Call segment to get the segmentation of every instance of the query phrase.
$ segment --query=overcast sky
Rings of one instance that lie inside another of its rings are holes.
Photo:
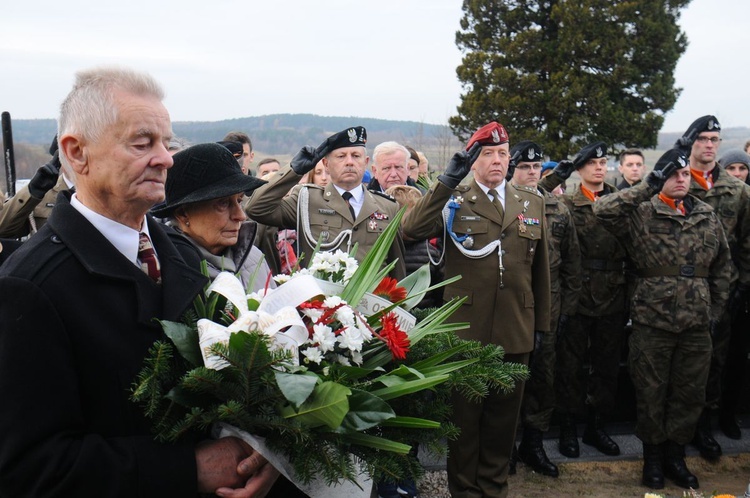
[[[174,121],[215,120],[279,113],[309,113],[332,116],[350,116],[446,123],[460,101],[461,87],[454,72],[462,57],[454,42],[462,13],[460,0],[284,0],[274,1],[182,0],[178,2],[131,0],[110,6],[110,2],[73,0],[31,1],[7,0],[0,10],[0,110],[10,111],[14,119],[55,118],[60,103],[71,87],[76,70],[102,64],[126,65],[152,73],[167,90],[166,104]],[[676,81],[683,91],[674,110],[667,115],[663,131],[682,131],[698,116],[715,113],[724,127],[749,126],[750,106],[746,83],[750,54],[750,3],[746,0],[694,0],[682,14],[681,25],[691,43],[677,66]]]

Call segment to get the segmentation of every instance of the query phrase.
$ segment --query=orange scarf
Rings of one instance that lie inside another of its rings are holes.
[[[711,171],[705,173],[701,171],[691,168],[690,171],[692,177],[703,189],[708,190],[712,188],[713,184],[713,179]]]
[[[673,209],[679,212],[685,216],[685,210],[683,201],[680,199],[675,199],[668,197],[661,192],[658,197],[660,200]]]
[[[602,193],[602,191],[594,192],[585,187],[582,183],[580,186],[581,190],[585,197],[587,197],[590,201],[595,202]]]

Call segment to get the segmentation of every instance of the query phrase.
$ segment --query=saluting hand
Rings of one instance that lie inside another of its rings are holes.
[[[448,188],[455,188],[468,174],[473,164],[479,156],[482,147],[479,143],[475,143],[468,151],[462,151],[455,153],[447,166],[444,175],[439,175],[438,180],[445,184]]]
[[[316,149],[311,146],[303,146],[300,150],[293,158],[290,164],[291,167],[297,174],[302,175],[314,169],[318,162],[328,154],[330,145],[329,142],[330,138],[322,142]]]

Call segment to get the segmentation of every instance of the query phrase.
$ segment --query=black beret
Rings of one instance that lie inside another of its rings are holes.
[[[572,160],[576,169],[579,169],[585,165],[591,159],[607,157],[607,146],[605,142],[600,141],[584,146]]]
[[[543,155],[540,145],[528,140],[524,140],[519,142],[510,149],[511,158],[515,164],[522,162],[541,162],[543,159]]]
[[[366,146],[367,138],[367,133],[365,128],[361,126],[355,126],[336,133],[327,139],[329,153],[336,149],[345,147]]]
[[[665,152],[658,160],[655,164],[653,170],[658,171],[664,170],[670,163],[674,163],[677,167],[677,169],[682,169],[688,166],[689,163],[686,155],[684,151],[676,147]]]
[[[715,116],[711,115],[707,115],[699,118],[694,121],[688,128],[685,135],[689,135],[693,129],[695,132],[695,136],[702,132],[720,132],[721,128],[720,124],[718,120]]]
[[[170,215],[177,207],[187,204],[225,197],[243,192],[247,194],[266,183],[261,179],[243,174],[239,164],[227,148],[217,143],[196,144],[173,155],[174,165],[168,171],[165,187],[165,202],[151,210],[156,217],[164,217]]]

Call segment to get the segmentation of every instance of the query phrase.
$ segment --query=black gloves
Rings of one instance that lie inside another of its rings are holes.
[[[319,145],[317,149],[315,149],[311,146],[304,146],[293,158],[290,164],[295,173],[302,175],[314,169],[319,161],[329,153],[329,139],[327,139]]]
[[[475,143],[468,151],[457,152],[452,158],[447,167],[444,174],[438,176],[438,180],[448,187],[452,189],[456,188],[459,184],[468,174],[471,169],[471,167],[478,157],[481,151],[482,147],[479,143]]]
[[[570,318],[567,314],[562,314],[559,316],[556,334],[556,340],[558,344],[563,339],[567,332],[568,327]]]
[[[646,176],[645,181],[651,188],[657,191],[661,190],[666,180],[677,170],[688,166],[688,161],[683,150],[676,147],[664,153],[655,164],[653,171]]]
[[[692,146],[699,134],[698,128],[693,128],[690,130],[676,141],[674,147],[675,148],[679,149],[689,156],[692,150]]]
[[[570,177],[572,173],[576,168],[573,161],[567,160],[561,160],[558,164],[553,171],[561,180],[566,180]]]
[[[42,199],[48,191],[54,187],[58,180],[61,164],[59,158],[59,153],[56,149],[53,156],[48,163],[40,167],[28,184],[28,188],[31,195],[37,199]]]

